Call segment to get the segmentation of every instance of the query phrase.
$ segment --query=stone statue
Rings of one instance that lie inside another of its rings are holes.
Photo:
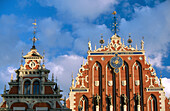
[[[122,96],[123,102],[122,100],[123,105],[127,105],[128,99],[125,95],[126,94],[122,94]]]
[[[96,94],[95,99],[95,105],[99,105],[100,100],[100,96]]]
[[[141,50],[144,50],[144,42],[145,41],[141,40]]]
[[[107,94],[107,99],[109,107],[111,104],[112,106],[112,97],[110,93],[109,96]]]
[[[88,49],[91,51],[92,50],[91,45],[91,41],[89,41],[88,44]]]
[[[137,105],[140,105],[140,101],[141,97],[140,97],[139,93],[137,93],[136,98]]]

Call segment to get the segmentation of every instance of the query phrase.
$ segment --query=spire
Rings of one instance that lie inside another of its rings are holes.
[[[101,48],[103,48],[104,41],[103,38],[103,34],[101,34],[101,40],[99,41],[101,45]]]
[[[144,50],[144,37],[142,37],[141,44],[141,50]]]
[[[137,43],[136,45],[136,51],[137,49]]]
[[[54,82],[54,73],[52,73],[52,82]]]
[[[133,40],[131,38],[131,33],[129,33],[129,38],[127,42],[129,43],[129,48],[133,47],[132,46],[131,44]]]
[[[114,16],[114,22],[112,27],[113,27],[115,28],[111,30],[114,31],[114,35],[117,35],[117,30],[118,32],[117,26],[118,28],[117,23],[116,17],[115,14],[116,16],[116,11],[112,11],[114,12],[112,13]]]
[[[37,23],[36,22],[36,18],[34,23],[32,23],[34,26],[34,32],[33,30],[34,37],[31,39],[33,43],[32,49],[37,49],[35,47],[35,43],[38,39],[35,37],[36,33],[36,30],[37,26],[36,28]]]

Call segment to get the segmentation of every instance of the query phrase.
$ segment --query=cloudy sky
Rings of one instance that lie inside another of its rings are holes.
[[[75,78],[83,61],[83,58],[87,57],[88,38],[92,43],[92,48],[94,49],[95,44],[99,47],[100,34],[102,33],[107,45],[107,42],[113,34],[111,26],[113,17],[112,12],[117,10],[117,14],[119,26],[119,30],[118,35],[125,39],[127,41],[130,32],[133,40],[133,47],[137,44],[140,49],[140,42],[143,36],[144,36],[146,54],[150,59],[152,65],[155,69],[159,78],[162,73],[163,78],[162,80],[165,87],[166,95],[169,96],[170,92],[168,88],[170,84],[170,50],[167,48],[170,47],[170,7],[170,0],[21,0],[0,0],[0,47],[1,51],[0,56],[0,79],[1,77],[0,93],[3,93],[3,88],[10,80],[11,73],[14,73],[14,70],[19,68],[22,49],[24,52],[24,56],[30,50],[32,43],[29,39],[33,37],[33,24],[35,18],[37,21],[37,33],[36,37],[40,40],[36,43],[36,47],[41,55],[45,49],[45,63],[47,68],[51,70],[49,77],[51,79],[51,73],[54,73],[61,87],[64,91],[63,95],[68,95],[70,84],[71,86],[71,73],[73,72]]]

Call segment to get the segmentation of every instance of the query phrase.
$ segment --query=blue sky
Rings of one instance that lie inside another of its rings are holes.
[[[37,21],[37,32],[36,36],[40,40],[36,43],[36,47],[41,55],[45,49],[46,55],[45,62],[46,66],[58,79],[58,83],[65,93],[62,94],[67,95],[69,88],[71,84],[71,73],[73,72],[75,78],[83,61],[83,57],[86,58],[87,54],[87,47],[88,38],[92,43],[92,49],[94,49],[95,44],[99,47],[100,34],[102,33],[106,44],[108,40],[113,34],[111,27],[113,15],[111,13],[116,10],[119,24],[119,30],[118,34],[127,41],[130,32],[133,40],[133,47],[137,44],[140,49],[140,42],[143,36],[144,36],[146,56],[149,57],[152,65],[156,71],[158,77],[160,77],[160,70],[162,73],[164,87],[168,86],[170,82],[170,50],[168,49],[170,46],[170,17],[169,13],[170,9],[170,1],[166,0],[68,0],[5,0],[0,0],[0,46],[1,50],[0,57],[0,77],[4,79],[1,80],[0,92],[2,93],[5,84],[10,81],[10,75],[15,72],[12,70],[19,68],[22,49],[24,52],[24,56],[30,50],[32,43],[29,39],[33,37],[33,24],[35,18]],[[166,88],[166,95],[170,94],[170,90]],[[51,78],[51,73],[48,77]]]

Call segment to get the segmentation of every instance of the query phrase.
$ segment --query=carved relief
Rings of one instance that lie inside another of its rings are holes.
[[[95,86],[99,86],[99,81],[95,81]]]
[[[136,80],[135,83],[136,86],[139,86],[140,84],[139,80]]]
[[[126,80],[123,80],[122,82],[122,86],[126,86]]]
[[[111,86],[113,85],[113,81],[108,81],[108,85]]]

